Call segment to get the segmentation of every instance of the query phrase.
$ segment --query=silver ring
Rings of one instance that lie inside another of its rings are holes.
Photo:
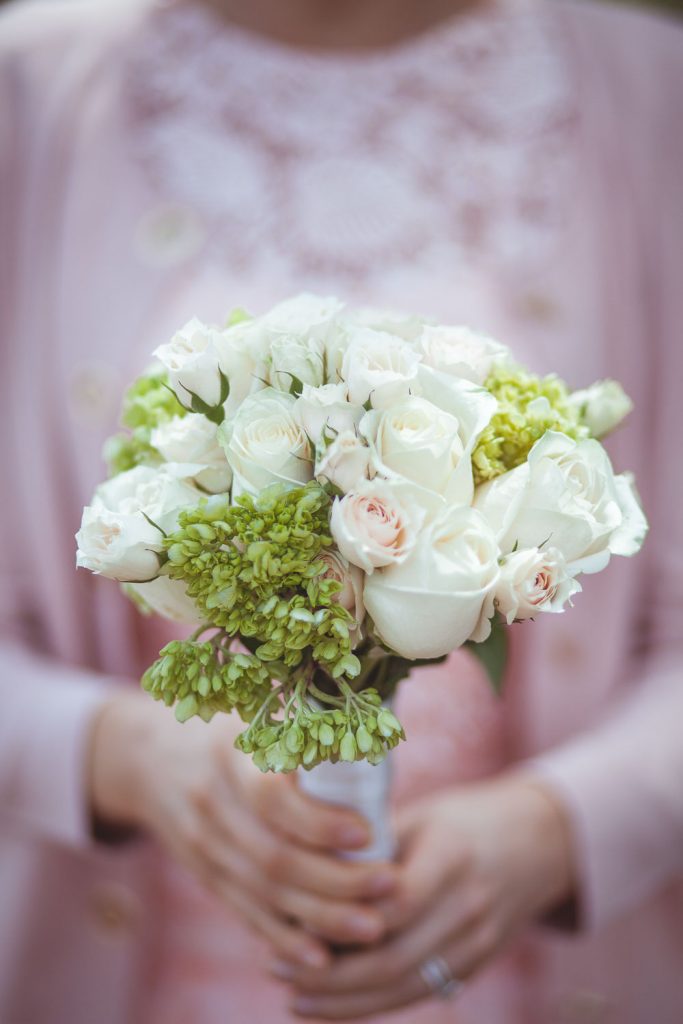
[[[426,986],[434,995],[446,1000],[454,997],[464,984],[454,977],[446,961],[441,956],[434,956],[424,961],[419,968],[419,974]]]

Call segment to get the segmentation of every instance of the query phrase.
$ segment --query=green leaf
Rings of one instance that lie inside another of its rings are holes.
[[[508,643],[507,627],[501,619],[497,617],[493,619],[491,633],[487,640],[481,643],[469,641],[464,645],[472,654],[476,656],[482,665],[496,694],[500,694],[501,690],[507,661]]]

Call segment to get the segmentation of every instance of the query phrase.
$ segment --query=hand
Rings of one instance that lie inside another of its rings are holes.
[[[300,792],[292,776],[262,775],[232,743],[238,730],[234,720],[216,718],[208,725],[195,719],[180,726],[170,712],[142,695],[128,694],[116,697],[103,708],[94,726],[91,745],[90,793],[93,813],[109,823],[137,826],[153,834],[170,853],[271,943],[277,954],[303,964],[322,966],[330,961],[329,948],[325,942],[362,944],[379,939],[384,929],[383,915],[369,902],[393,889],[395,870],[391,865],[348,862],[331,856],[332,850],[360,848],[370,840],[367,823],[353,812],[320,804]]]
[[[446,791],[431,799],[418,800],[399,815],[398,830],[400,858],[396,896],[384,905],[389,936],[377,947],[338,956],[331,965],[320,970],[292,968],[288,965],[274,965],[277,975],[291,979],[296,990],[293,1009],[301,1015],[340,1020],[386,1012],[432,995],[420,974],[420,966],[432,956],[443,958],[459,982],[469,978],[494,957],[521,928],[571,895],[574,885],[572,858],[564,811],[541,782],[518,776]]]

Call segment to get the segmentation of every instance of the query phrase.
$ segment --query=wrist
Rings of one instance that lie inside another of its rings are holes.
[[[569,817],[563,804],[556,794],[540,780],[532,776],[519,776],[515,780],[525,805],[525,823],[528,827],[528,845],[534,852],[533,858],[535,887],[538,898],[537,914],[544,914],[575,897],[577,885],[577,876]]]
[[[101,707],[93,723],[90,744],[89,801],[95,828],[103,825],[105,830],[112,828],[135,828],[145,825],[144,798],[146,771],[145,764],[159,720],[159,709],[144,694],[133,692],[114,695]]]

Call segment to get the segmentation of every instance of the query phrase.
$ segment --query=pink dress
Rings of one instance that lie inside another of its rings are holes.
[[[0,261],[2,537],[0,568],[3,711],[0,721],[0,1019],[8,1024],[204,1024],[290,1021],[282,990],[260,970],[268,951],[147,842],[107,848],[89,836],[82,779],[89,723],[112,686],[132,684],[160,646],[167,627],[140,619],[110,582],[75,572],[73,538],[82,506],[103,474],[101,443],[114,429],[123,386],[144,366],[153,347],[192,314],[219,319],[235,304],[257,311],[303,288],[471,323],[507,341],[533,368],[557,371],[576,387],[607,375],[619,378],[636,400],[636,412],[610,445],[616,464],[635,470],[654,530],[642,556],[590,579],[570,615],[517,628],[505,697],[494,701],[479,670],[463,654],[406,682],[399,699],[410,737],[396,759],[398,800],[528,759],[568,803],[581,867],[580,934],[537,928],[470,984],[454,1006],[426,1002],[391,1020],[503,1024],[550,1024],[575,1021],[676,1024],[683,1018],[683,766],[680,625],[683,554],[678,395],[683,378],[682,295],[677,276],[683,255],[683,154],[677,121],[683,100],[683,38],[679,28],[633,12],[560,2],[547,7],[509,0],[457,18],[405,45],[363,54],[307,54],[228,28],[196,4],[88,3],[21,4],[0,16]]]

